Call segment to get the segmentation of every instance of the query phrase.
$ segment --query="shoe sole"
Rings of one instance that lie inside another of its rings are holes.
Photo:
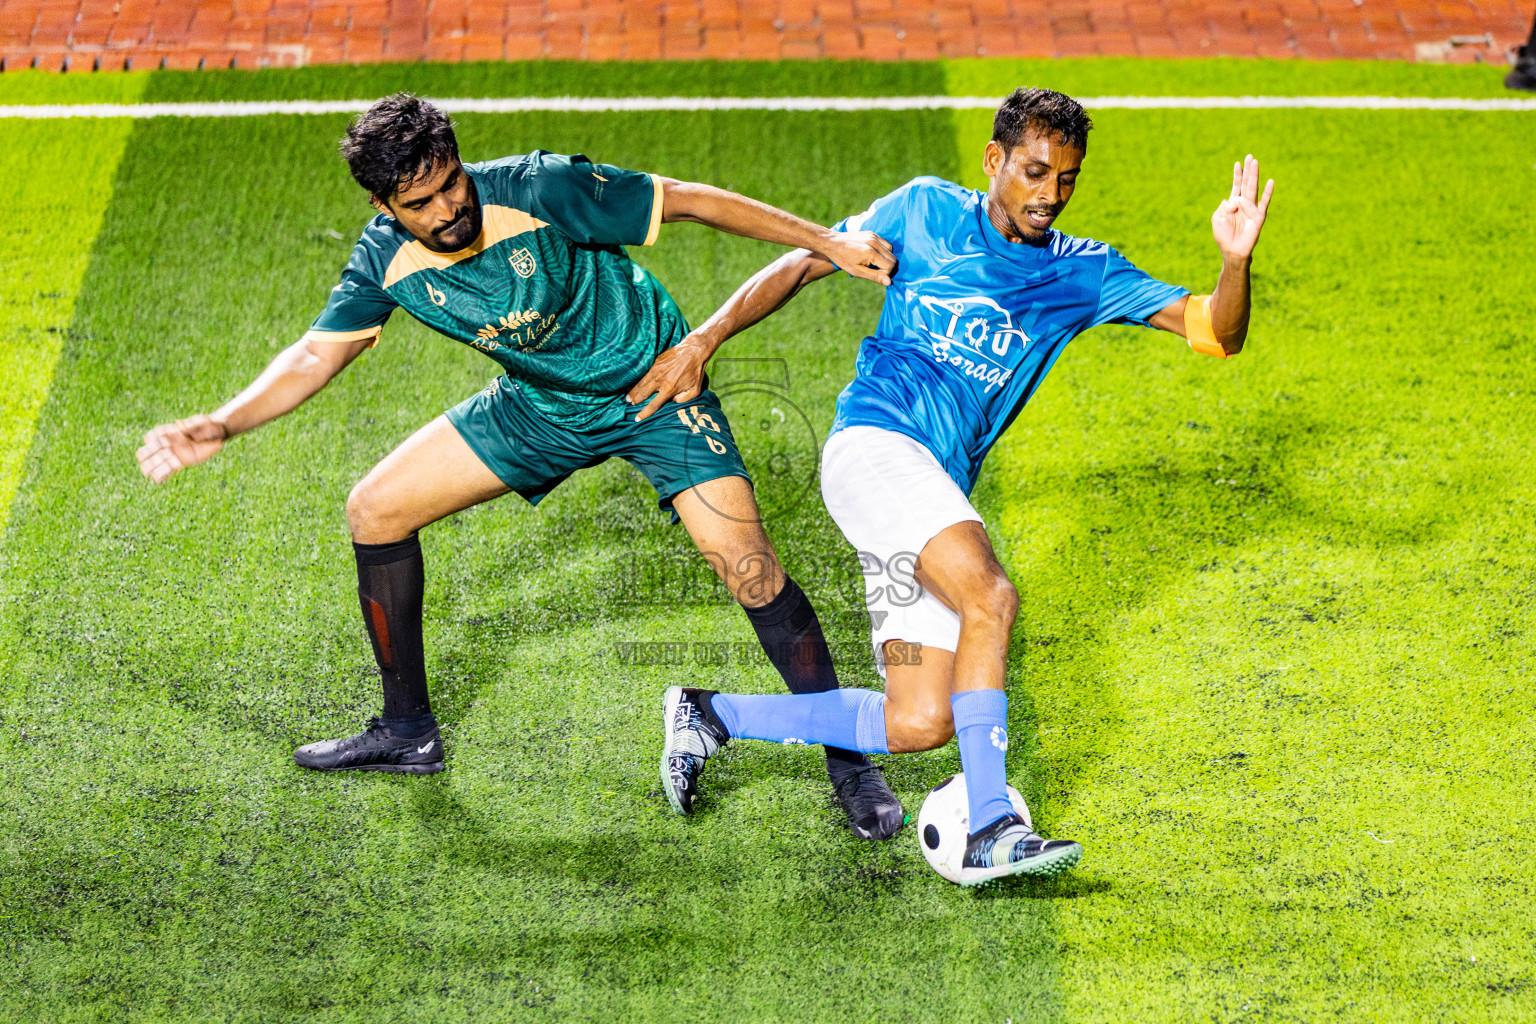
[[[662,790],[669,804],[676,814],[686,816],[691,812],[684,807],[672,784],[669,764],[673,749],[675,712],[682,697],[682,686],[670,686],[666,692],[664,700],[664,748],[659,761],[659,771]]]
[[[296,760],[297,766],[309,770],[328,772],[357,771],[373,771],[377,772],[422,775],[434,774],[444,770],[445,765],[442,761],[423,764],[383,764],[357,765],[341,767],[324,767],[305,764]]]
[[[967,888],[983,886],[1003,878],[1015,876],[1052,877],[1062,874],[1074,867],[1080,860],[1084,849],[1078,844],[1074,843],[1069,847],[1022,861],[987,869],[965,869],[976,873],[970,876],[962,875],[959,885]]]

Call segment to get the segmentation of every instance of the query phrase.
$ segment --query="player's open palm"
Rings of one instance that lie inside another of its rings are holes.
[[[1212,217],[1213,236],[1224,256],[1245,259],[1251,256],[1263,226],[1274,187],[1274,180],[1268,180],[1261,197],[1258,192],[1259,168],[1257,161],[1250,153],[1243,162],[1234,164],[1232,188],[1229,197],[1220,204]]]
[[[202,414],[155,427],[145,435],[145,443],[136,453],[141,472],[155,483],[160,483],[180,469],[207,461],[221,449],[227,437],[225,426]]]

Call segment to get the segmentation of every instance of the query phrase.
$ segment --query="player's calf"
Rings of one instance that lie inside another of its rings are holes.
[[[740,603],[766,655],[792,694],[805,695],[837,690],[839,682],[819,618],[808,596],[785,572],[760,524],[761,518],[750,483],[743,477],[727,476],[690,488],[673,498],[677,512],[703,555]],[[860,751],[828,744],[823,748],[834,797],[847,814],[849,830],[860,839],[885,840],[899,830],[905,818],[899,801],[885,782],[879,768]]]
[[[785,575],[781,592],[764,606],[742,605],[765,651],[793,695],[822,694],[840,688],[820,621],[808,598],[793,579]],[[899,800],[885,782],[881,771],[863,752],[834,745],[823,746],[827,773],[832,783],[834,796],[847,815],[849,830],[858,838],[877,841],[891,838],[900,828],[905,817]]]
[[[918,752],[937,749],[948,743],[954,736],[954,725],[948,697],[936,700],[904,701],[888,698],[885,716],[889,749],[894,753]]]

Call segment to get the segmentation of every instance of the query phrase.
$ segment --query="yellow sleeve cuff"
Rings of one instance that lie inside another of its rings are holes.
[[[646,246],[653,245],[659,236],[659,230],[662,222],[663,202],[663,189],[661,180],[656,174],[650,174],[653,186],[653,201],[647,235],[642,244]]]
[[[334,332],[311,329],[303,336],[302,340],[335,343],[348,343],[371,338],[370,348],[375,347],[381,334],[382,327],[376,326],[360,330],[347,332]]]
[[[1184,314],[1185,331],[1189,345],[1195,352],[1221,358],[1228,358],[1229,354],[1225,351],[1216,339],[1209,309],[1211,295],[1190,296]]]

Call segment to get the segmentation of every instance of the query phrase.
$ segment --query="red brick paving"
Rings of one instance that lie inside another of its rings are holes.
[[[1192,56],[1502,60],[1506,48],[1524,40],[1532,18],[1532,0],[979,0],[658,0],[266,0],[0,0],[0,58],[7,69],[35,66],[53,70],[294,66],[306,64],[428,60],[792,58],[931,59],[941,57]]]

